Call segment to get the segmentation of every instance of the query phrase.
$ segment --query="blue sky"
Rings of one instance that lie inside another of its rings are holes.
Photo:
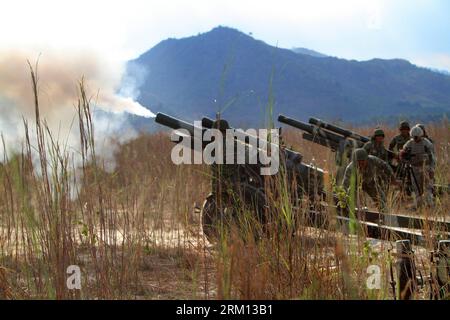
[[[32,49],[44,52],[48,49],[93,50],[123,60],[135,57],[167,37],[184,37],[207,31],[218,25],[234,27],[270,44],[285,48],[305,47],[331,55],[350,59],[365,60],[373,58],[405,58],[416,64],[450,71],[450,1],[440,0],[369,0],[311,1],[295,0],[260,1],[252,0],[193,0],[187,1],[177,0],[151,1],[147,0],[107,1],[68,0],[64,1],[49,0],[31,1],[18,0],[2,3],[0,26],[0,50],[15,49]]]

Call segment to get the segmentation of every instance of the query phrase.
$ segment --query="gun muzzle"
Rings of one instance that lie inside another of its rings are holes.
[[[319,127],[333,132],[343,136],[347,138],[351,138],[360,141],[364,143],[370,141],[370,138],[361,135],[351,131],[335,125],[328,123],[317,118],[310,118],[308,123],[315,125]]]
[[[344,137],[334,133],[323,130],[317,127],[285,116],[280,114],[278,118],[278,121],[296,128],[306,132],[315,137],[319,137],[330,141],[333,143],[338,145],[339,143]]]
[[[163,113],[157,113],[155,118],[155,122],[175,130],[184,129],[188,131],[191,135],[194,135],[194,131],[195,127],[193,124],[187,122],[168,115]]]

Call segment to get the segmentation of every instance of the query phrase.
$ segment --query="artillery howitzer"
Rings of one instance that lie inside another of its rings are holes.
[[[262,176],[260,172],[261,163],[248,161],[244,164],[211,165],[213,170],[211,192],[207,197],[202,206],[201,211],[202,224],[205,235],[211,240],[217,236],[217,228],[221,223],[236,215],[238,211],[243,209],[251,211],[260,222],[264,223],[267,209],[266,188],[265,179],[273,179],[282,178],[281,174],[286,173],[287,183],[296,186],[289,198],[296,203],[303,195],[307,195],[310,199],[324,195],[323,188],[323,170],[301,162],[303,155],[292,150],[281,148],[279,154],[280,169],[277,174],[270,176]],[[174,134],[181,139],[187,135],[192,139],[189,148],[193,149],[196,144],[204,149],[209,142],[198,141],[199,136],[194,133],[202,133],[201,138],[206,130],[213,129],[214,120],[204,117],[200,126],[183,121],[159,112],[154,121],[175,130]],[[228,128],[237,131],[239,135],[234,136],[235,143],[245,145],[246,153],[250,154],[250,150],[255,147],[249,144],[250,139],[256,140],[259,146],[260,138],[238,129]],[[231,176],[216,174],[220,171],[219,166],[229,170],[231,165],[233,174]],[[233,189],[234,195],[219,188]],[[269,143],[273,151],[273,143]],[[277,151],[280,146],[276,145]],[[295,183],[291,182],[295,179]]]

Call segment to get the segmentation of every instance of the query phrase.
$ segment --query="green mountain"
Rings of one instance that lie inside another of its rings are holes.
[[[203,115],[214,117],[219,110],[223,117],[229,119],[237,126],[259,126],[265,124],[268,116],[273,113],[273,120],[280,112],[303,120],[313,116],[329,120],[338,120],[356,124],[383,121],[397,121],[401,118],[416,118],[422,121],[439,119],[450,112],[450,76],[418,67],[405,60],[397,59],[389,60],[375,59],[367,61],[348,60],[325,56],[318,57],[271,46],[237,30],[225,27],[217,27],[209,32],[182,39],[166,39],[128,64],[128,77],[135,80],[139,93],[137,100],[155,112],[165,112],[191,120],[199,120]]]

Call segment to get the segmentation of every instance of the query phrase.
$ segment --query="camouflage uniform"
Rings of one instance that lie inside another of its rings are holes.
[[[390,151],[394,151],[396,148],[398,152],[399,151],[403,149],[403,147],[408,140],[410,140],[411,137],[409,135],[406,137],[402,136],[404,135],[398,134],[400,135],[395,136],[391,141],[388,148]]]
[[[223,136],[223,148],[222,152],[223,160],[223,164],[219,164],[215,163],[211,165],[211,176],[212,192],[217,195],[221,194],[224,195],[231,192],[234,188],[237,182],[238,174],[238,165],[234,164],[226,164],[226,130],[230,128],[227,122],[223,120],[216,120],[213,124],[213,128],[220,130]]]
[[[344,139],[339,142],[339,147],[335,154],[335,161],[337,169],[336,174],[336,184],[338,185],[342,184],[342,180],[343,180],[346,167],[351,162],[352,152],[356,147],[354,140],[350,139]]]
[[[411,138],[411,137],[409,133],[405,136],[401,134],[400,134],[394,137],[391,141],[388,147],[389,151],[395,151],[396,148],[398,152],[403,149],[404,144]],[[410,131],[410,126],[408,122],[406,121],[402,121],[399,126],[399,130],[402,131],[406,130]]]
[[[384,161],[388,162],[388,153],[384,145],[384,144],[379,145],[373,140],[375,139],[372,139],[363,145],[363,147],[369,155],[372,155],[377,157]]]
[[[342,185],[348,193],[352,190],[358,190],[357,186],[360,186],[362,190],[366,192],[379,207],[383,210],[386,208],[386,192],[389,182],[395,179],[394,173],[391,167],[387,163],[375,156],[369,155],[367,159],[368,162],[366,167],[362,170],[358,169],[357,161],[352,161],[346,168]],[[356,185],[351,186],[352,182],[356,182]],[[353,194],[354,198],[356,199],[357,194]]]
[[[265,211],[265,191],[258,186],[262,184],[259,174],[260,164],[237,164],[236,140],[233,141],[234,153],[234,164],[226,164],[227,152],[226,131],[229,127],[225,120],[216,120],[211,128],[220,130],[222,134],[223,152],[222,156],[223,158],[222,164],[215,163],[211,164],[211,184],[212,192],[207,198],[202,209],[202,223],[203,231],[210,241],[218,238],[220,229],[216,228],[219,226],[225,226],[240,221],[237,220],[242,212],[252,212],[259,223],[265,224],[266,220]],[[259,237],[258,232],[254,232],[255,237]],[[248,154],[248,148],[244,151]],[[217,152],[216,148],[213,152]],[[215,160],[219,160],[217,156]],[[245,157],[248,159],[249,155]]]
[[[413,139],[411,139],[404,145],[402,158],[410,164],[414,177],[409,180],[413,183],[413,189],[417,194],[417,205],[420,206],[423,202],[423,196],[425,195],[428,203],[432,205],[433,201],[432,189],[433,187],[433,179],[436,162],[433,144],[427,138],[423,138],[417,142]]]
[[[234,164],[226,164],[227,149],[226,140],[226,131],[229,127],[227,122],[223,120],[216,120],[213,126],[221,131],[223,136],[223,164],[217,164],[215,163],[211,165],[211,176],[212,192],[219,207],[238,208],[242,209],[243,207],[248,205],[257,210],[258,217],[262,219],[263,209],[265,202],[265,197],[261,187],[263,183],[260,176],[260,164],[237,164],[237,152],[236,145],[234,145]],[[246,155],[246,159],[249,159],[249,147],[245,148]]]

